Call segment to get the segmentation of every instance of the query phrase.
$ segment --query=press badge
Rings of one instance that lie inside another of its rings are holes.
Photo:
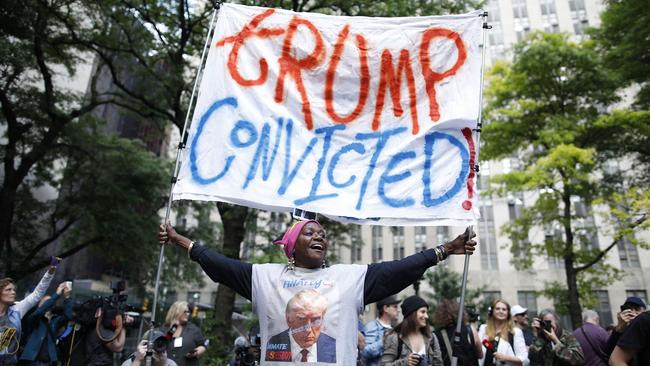
[[[178,348],[182,347],[182,342],[183,338],[182,337],[178,337],[174,339],[174,348]]]

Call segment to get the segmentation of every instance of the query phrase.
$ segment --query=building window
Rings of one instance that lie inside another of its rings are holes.
[[[383,228],[380,226],[372,226],[372,249],[371,247],[372,254],[372,261],[374,262],[383,261]]]
[[[490,32],[488,32],[489,42],[488,41],[491,58],[493,63],[505,57],[505,47],[503,38],[503,34],[500,11],[498,0],[490,0],[487,6],[488,15],[488,19],[492,28]]]
[[[405,254],[404,241],[404,227],[392,227],[393,239],[393,259],[395,260],[404,258]]]
[[[584,29],[589,26],[586,8],[584,0],[570,0],[569,2],[571,17],[575,34],[580,36],[584,34]]]
[[[639,268],[640,266],[639,257],[637,249],[630,241],[629,239],[624,237],[619,241],[617,245],[621,267],[626,268]]]
[[[521,41],[530,30],[530,24],[528,16],[526,0],[513,0],[512,3],[513,8],[514,26],[517,41]]]
[[[436,238],[437,242],[435,246],[443,244],[451,239],[449,237],[450,230],[449,232],[449,227],[445,226],[438,226],[436,229]]]
[[[545,226],[544,230],[545,236],[545,244],[547,248],[557,248],[562,247],[561,242],[563,242],[562,229],[553,225],[554,224],[550,224]],[[549,269],[564,269],[564,257],[552,255],[555,253],[548,253],[547,259],[549,264]]]
[[[637,297],[641,299],[646,305],[647,306],[648,305],[647,294],[645,290],[626,290],[626,297]]]
[[[360,227],[355,225],[356,226],[351,226],[350,238],[351,242],[350,253],[351,251],[351,264],[361,260],[362,251],[362,244],[363,244],[360,233]]]
[[[187,302],[192,304],[199,303],[201,294],[199,291],[188,291],[187,294]]]
[[[498,270],[497,245],[495,231],[494,216],[494,212],[491,200],[487,199],[482,201],[480,207],[482,222],[478,224],[479,232],[479,239],[482,245],[479,246],[481,258],[481,267],[485,270]]]
[[[540,4],[542,17],[542,21],[543,27],[545,32],[553,33],[557,33],[559,30],[559,24],[555,4],[555,0],[540,0]]]
[[[523,194],[520,192],[508,195],[508,205],[509,219],[511,222],[521,217],[521,211],[524,205],[523,198]],[[523,258],[526,254],[523,248],[529,244],[527,238],[520,242],[514,238],[510,238],[513,245],[518,249],[515,251],[513,251],[513,255],[517,258]]]
[[[532,319],[538,315],[537,300],[536,302],[537,296],[535,291],[517,291],[518,304],[526,309],[530,319]]]
[[[426,241],[427,241],[426,227],[420,226],[416,226],[414,229],[414,236],[415,252],[417,253],[427,249]]]
[[[600,324],[604,326],[608,325],[613,324],[613,320],[611,312],[611,308],[609,298],[608,291],[604,290],[596,291],[598,302],[597,308],[594,310],[599,314],[600,320]]]
[[[486,161],[481,163],[481,168],[478,174],[477,183],[477,189],[480,191],[486,190],[490,188],[490,167],[489,162]]]

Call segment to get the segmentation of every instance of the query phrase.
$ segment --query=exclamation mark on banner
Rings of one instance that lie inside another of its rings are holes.
[[[470,211],[472,207],[473,187],[473,179],[475,176],[475,169],[476,151],[474,141],[472,135],[472,130],[469,128],[463,128],[461,131],[463,135],[467,141],[469,149],[470,154],[469,165],[469,172],[467,180],[468,199],[462,202],[462,207],[466,210]]]

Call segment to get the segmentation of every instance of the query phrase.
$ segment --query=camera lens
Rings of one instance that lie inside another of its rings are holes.
[[[162,353],[166,351],[168,342],[166,338],[164,336],[160,336],[154,340],[153,347],[154,352],[158,353]]]

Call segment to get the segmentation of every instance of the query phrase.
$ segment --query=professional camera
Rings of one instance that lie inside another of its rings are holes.
[[[468,320],[471,324],[480,320],[480,314],[472,307],[466,307],[466,311],[468,318]]]
[[[74,305],[75,318],[76,322],[84,326],[94,327],[96,320],[95,316],[97,309],[101,308],[102,314],[102,321],[101,326],[104,330],[111,331],[116,330],[116,319],[118,314],[124,316],[128,311],[134,317],[134,322],[122,325],[132,327],[138,327],[140,319],[137,309],[126,302],[129,295],[123,293],[125,289],[125,285],[124,281],[119,281],[115,283],[111,282],[111,286],[112,294],[108,296],[97,296],[78,305]]]
[[[162,332],[158,330],[154,330],[152,336],[153,340],[153,344],[152,349],[155,353],[161,354],[166,352],[169,343],[171,339],[171,336]],[[145,335],[145,339],[149,337]]]
[[[260,357],[260,348],[261,346],[260,341],[261,339],[259,330],[259,326],[255,325],[251,329],[248,336],[248,340],[244,337],[238,337],[235,341],[235,352],[236,356],[235,361],[235,366],[252,366],[259,365]]]

